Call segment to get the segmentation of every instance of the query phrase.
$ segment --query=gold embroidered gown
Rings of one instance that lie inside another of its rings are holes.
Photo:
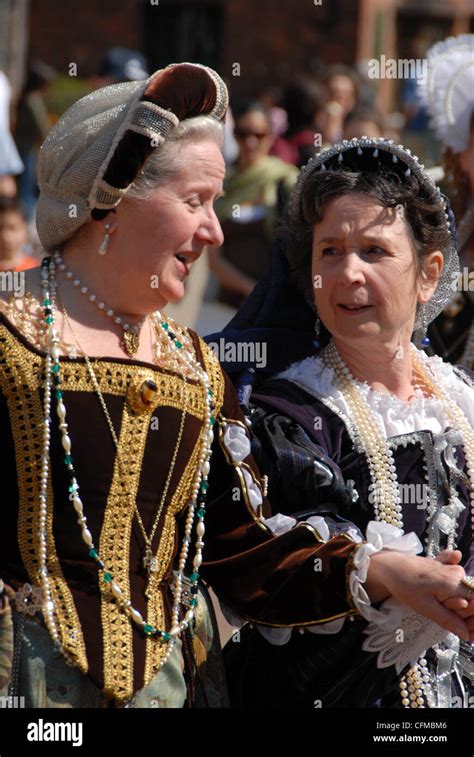
[[[62,357],[61,373],[74,465],[89,526],[100,556],[133,606],[155,627],[169,630],[173,597],[171,590],[176,556],[180,549],[185,516],[198,462],[199,440],[205,409],[202,385],[187,379],[187,404],[182,437],[161,516],[152,543],[155,566],[149,575],[143,564],[145,543],[133,510],[135,500],[146,532],[150,533],[170,467],[183,412],[184,380],[179,374],[134,359],[92,358],[93,367],[119,441],[120,462],[97,395],[93,390],[83,357]],[[26,696],[26,706],[98,707],[113,702],[121,706],[183,706],[186,699],[181,641],[168,662],[156,673],[167,645],[152,637],[145,637],[118,606],[83,542],[68,492],[69,483],[53,403],[47,513],[47,557],[60,640],[74,664],[69,666],[54,648],[37,607],[29,600],[14,602],[16,664],[6,612],[0,612],[0,642],[3,646],[0,670],[0,692]],[[276,537],[264,521],[272,515],[269,503],[262,494],[260,475],[250,452],[249,433],[232,387],[211,351],[195,333],[189,332],[197,358],[208,372],[215,399],[216,424],[208,492],[204,557],[201,575],[239,616],[271,626],[307,624],[355,613],[346,590],[346,564],[357,545],[344,534],[323,545],[316,532],[305,525]],[[13,591],[24,592],[25,583],[40,587],[38,521],[42,440],[44,355],[0,312],[0,400],[2,507],[0,576]],[[200,591],[192,646],[197,668],[213,655],[218,641],[204,595]],[[159,389],[150,408],[136,402],[140,386],[151,378]],[[211,683],[213,706],[222,706],[225,700],[220,672]],[[326,566],[324,593],[314,580],[314,559],[317,554]],[[29,603],[32,615],[18,612]]]

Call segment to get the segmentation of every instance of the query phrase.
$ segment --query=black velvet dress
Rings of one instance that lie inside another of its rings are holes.
[[[250,403],[255,456],[261,470],[269,475],[269,496],[275,509],[302,522],[315,513],[324,516],[331,533],[334,528],[355,527],[363,533],[375,514],[370,495],[371,480],[365,454],[360,448],[350,419],[304,384],[283,374],[267,382],[252,395]],[[368,622],[359,615],[346,620],[341,630],[325,634],[292,632],[286,643],[273,637],[271,644],[255,624],[242,627],[238,642],[231,640],[225,650],[227,673],[233,707],[249,710],[312,710],[317,707],[401,707],[399,679],[394,667],[377,668],[375,653],[361,650]],[[474,574],[474,558],[466,465],[462,444],[453,442],[448,428],[439,435],[422,423],[414,432],[389,435],[389,443],[393,453],[399,485],[404,483],[407,494],[401,501],[405,534],[414,531],[425,545],[430,523],[447,503],[450,485],[454,482],[459,499],[466,506],[457,519],[456,542],[463,555],[462,563],[467,573]],[[450,706],[466,706],[473,683],[463,677],[464,692],[453,686]],[[470,420],[473,424],[474,392],[468,373],[459,371],[457,377],[470,397]],[[438,532],[438,551],[446,547],[446,535]],[[432,665],[436,659],[430,651]]]

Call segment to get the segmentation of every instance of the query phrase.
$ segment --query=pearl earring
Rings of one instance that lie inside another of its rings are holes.
[[[108,223],[104,224],[105,234],[98,251],[100,255],[104,255],[107,253],[110,239],[110,231],[112,224]]]
[[[421,309],[422,326],[423,332],[423,336],[421,340],[421,344],[424,348],[430,345],[430,340],[427,334],[427,329],[428,327],[426,323],[425,310],[425,306],[423,305],[422,304]]]

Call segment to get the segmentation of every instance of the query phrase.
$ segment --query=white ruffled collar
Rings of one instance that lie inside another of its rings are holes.
[[[402,400],[394,395],[374,390],[365,382],[356,382],[369,405],[378,418],[382,429],[386,438],[406,433],[422,430],[429,430],[436,434],[442,433],[449,424],[442,400],[434,397],[425,397],[420,389],[416,390],[415,395],[410,401]],[[320,357],[310,356],[301,361],[294,363],[276,377],[291,381],[319,398],[328,398],[345,414],[350,413],[343,395],[333,384],[333,370],[327,366]],[[438,386],[443,389],[446,397],[455,400],[464,412],[474,426],[474,390],[457,376],[451,364],[445,362],[437,356],[429,357],[421,350],[416,351],[434,377]]]

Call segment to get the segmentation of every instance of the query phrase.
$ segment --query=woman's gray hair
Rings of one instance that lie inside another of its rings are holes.
[[[184,120],[169,132],[164,143],[148,160],[128,191],[126,197],[131,200],[142,200],[147,198],[158,186],[175,177],[185,163],[180,154],[180,148],[187,143],[199,143],[205,141],[213,141],[222,148],[224,141],[224,124],[209,116],[203,115]]]

